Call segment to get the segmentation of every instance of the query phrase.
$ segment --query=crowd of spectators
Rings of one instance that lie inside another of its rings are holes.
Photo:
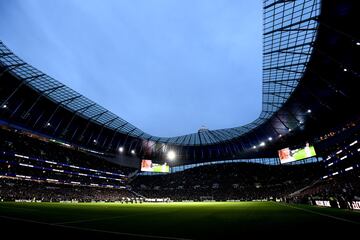
[[[59,184],[40,181],[18,179],[14,178],[2,177],[0,180],[0,201],[25,201],[58,202],[62,201],[91,202],[95,201],[116,202],[114,201],[123,202],[143,201],[139,197],[132,192],[126,189],[116,189],[101,187],[80,186]]]
[[[196,167],[170,174],[147,176],[142,175],[132,179],[130,188],[127,176],[136,169],[119,166],[107,161],[100,156],[91,154],[76,147],[64,144],[14,129],[0,128],[0,200],[5,201],[21,200],[36,201],[76,201],[81,202],[100,201],[143,202],[143,198],[160,199],[170,199],[174,201],[196,201],[213,200],[217,201],[238,200],[272,200],[279,199],[290,202],[314,204],[315,200],[329,200],[346,207],[347,202],[360,201],[360,180],[358,170],[321,180],[325,170],[323,162],[297,165],[268,165],[252,163],[228,163]]]
[[[190,200],[200,201],[206,199],[221,201],[232,200],[277,199],[285,197],[289,194],[312,183],[320,178],[322,170],[321,164],[317,163],[302,165],[267,165],[251,163],[227,163],[229,164],[207,165],[209,166],[198,167],[171,174],[154,176],[139,176],[132,182],[132,186],[135,191],[147,197],[170,198],[177,201]]]
[[[288,197],[287,200],[289,202],[302,203],[306,203],[315,205],[315,200],[323,200],[330,201],[334,205],[340,205],[336,207],[347,208],[351,208],[351,202],[356,201],[360,201],[360,175],[358,170],[348,173],[331,177],[318,181],[312,185],[293,194]]]
[[[60,163],[79,166],[87,168],[90,168],[127,175],[135,170],[134,169],[118,165],[105,160],[99,155],[93,154],[83,151],[77,147],[64,144],[54,141],[50,141],[49,139],[15,129],[0,128],[0,152],[15,153],[19,155],[23,155]],[[25,159],[18,159],[20,161]]]
[[[137,201],[134,194],[126,189],[128,181],[128,174],[135,171],[136,169],[124,167],[107,161],[98,155],[84,151],[80,148],[59,142],[23,131],[4,127],[0,127],[0,199],[4,201],[22,200],[39,201],[120,201],[130,202]]]

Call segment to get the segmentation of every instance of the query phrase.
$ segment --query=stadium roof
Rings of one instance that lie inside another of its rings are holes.
[[[311,55],[318,27],[317,19],[320,13],[320,0],[264,0],[263,65],[263,96],[262,111],[259,117],[249,124],[233,128],[203,131],[186,135],[167,138],[151,136],[115,114],[56,80],[24,62],[7,48],[4,43],[0,42],[0,64],[23,82],[21,84],[29,86],[38,92],[41,96],[49,99],[55,103],[99,125],[130,136],[156,142],[186,146],[207,145],[216,144],[228,141],[243,135],[260,126],[276,113],[283,105],[297,86],[303,75]],[[279,131],[279,126],[273,126],[277,135],[284,131],[289,131],[286,123]],[[1,105],[7,104],[6,98]]]
[[[65,142],[111,155],[159,160],[166,159],[166,153],[170,150],[176,151],[178,165],[225,159],[235,159],[275,157],[279,148],[304,144],[307,141],[314,143],[317,149],[326,148],[326,144],[319,140],[323,136],[360,123],[360,108],[351,107],[360,101],[358,84],[360,75],[360,29],[353,26],[358,12],[353,0],[326,1],[314,0],[305,0],[285,1],[264,1],[264,35],[263,98],[262,112],[258,119],[247,125],[234,128],[215,130],[201,129],[196,133],[170,138],[162,138],[149,135],[114,114],[22,61],[0,42],[0,122],[33,132],[40,133]]]

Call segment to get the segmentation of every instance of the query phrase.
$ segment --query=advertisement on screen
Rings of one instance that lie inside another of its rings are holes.
[[[153,161],[151,160],[142,160],[141,165],[141,171],[148,172],[156,172],[165,173],[169,173],[170,171],[169,164],[168,166],[165,162],[163,165],[151,162]]]
[[[294,149],[286,148],[279,150],[278,152],[281,164],[288,163],[294,161],[296,161],[311,157],[316,156],[316,154],[314,146],[311,146],[307,143],[305,147],[303,148]]]

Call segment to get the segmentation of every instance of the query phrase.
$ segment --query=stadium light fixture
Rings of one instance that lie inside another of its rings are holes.
[[[261,142],[259,146],[262,147],[264,147],[266,145],[265,142]]]
[[[256,146],[254,144],[253,149],[256,149]]]
[[[310,108],[309,110],[308,108],[307,113],[311,113],[312,112]]]
[[[170,150],[167,154],[167,158],[171,161],[175,160],[176,156],[176,153],[174,151]]]
[[[293,130],[290,128],[287,130],[290,132]]]
[[[271,141],[272,141],[272,137],[269,137],[268,140]]]
[[[51,126],[51,124],[49,122],[45,125],[50,126]]]
[[[97,143],[97,140],[95,139],[92,141],[95,143]]]
[[[131,154],[135,154],[135,150],[131,150]]]
[[[352,146],[358,143],[358,141],[356,139],[355,141],[349,144],[349,146]]]
[[[359,46],[360,46],[360,42],[356,42],[356,45]]]
[[[279,134],[279,138],[283,137],[282,136],[282,134]]]
[[[353,169],[352,165],[351,167],[346,168],[345,171],[348,171]]]
[[[5,109],[7,108],[7,105],[5,104],[1,107]]]
[[[119,151],[121,154],[124,150],[123,147],[119,147]]]
[[[346,68],[344,68],[343,71],[346,72],[349,70]]]

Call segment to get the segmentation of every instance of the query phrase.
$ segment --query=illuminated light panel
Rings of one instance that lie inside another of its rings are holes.
[[[358,143],[357,139],[356,141],[352,142],[349,146],[352,146]]]
[[[342,160],[343,160],[347,158],[347,156],[344,156],[339,159]]]
[[[353,170],[353,167],[349,167],[344,170],[347,171]]]
[[[31,176],[21,175],[14,175],[17,177],[29,179],[31,179]]]
[[[19,165],[27,167],[35,167],[33,165],[27,164],[19,163]]]
[[[54,179],[45,179],[48,181],[54,182],[58,182],[58,180]]]
[[[55,164],[56,165],[58,163],[54,162],[45,160],[47,161],[44,162],[51,164]]]
[[[17,157],[27,159],[29,159],[29,157],[27,156],[16,154],[14,154],[16,158]]]
[[[338,154],[339,154],[343,152],[344,151],[340,150],[335,153]]]
[[[332,175],[334,176],[340,174],[338,172],[334,172]]]

